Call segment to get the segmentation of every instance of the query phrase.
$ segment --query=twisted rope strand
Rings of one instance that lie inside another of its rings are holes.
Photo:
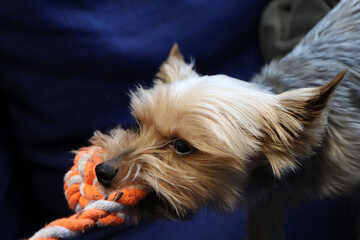
[[[103,196],[96,186],[97,181],[95,171],[95,166],[102,161],[100,154],[105,150],[96,146],[91,146],[79,150],[74,160],[74,165],[66,174],[64,178],[64,187],[65,195],[69,205],[76,213],[69,217],[56,220],[48,224],[33,235],[29,240],[55,240],[72,238],[96,226],[117,226],[124,223],[126,217],[123,211],[125,207],[133,207],[146,196],[146,192],[140,189],[123,189],[120,191],[113,192],[106,196]]]

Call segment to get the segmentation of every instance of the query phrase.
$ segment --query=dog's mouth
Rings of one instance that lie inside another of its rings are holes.
[[[164,199],[158,195],[155,191],[150,191],[144,199],[140,201],[136,207],[140,213],[142,215],[148,218],[165,218],[178,219],[182,219],[185,217],[180,217],[177,213],[175,209]]]
[[[136,205],[132,207],[128,207],[125,211],[129,214],[136,217],[136,223],[140,219],[161,219],[165,218],[176,219],[184,219],[185,217],[179,215],[174,208],[166,199],[162,197],[155,191],[151,189],[146,189],[147,194],[145,198],[139,201]],[[103,186],[100,187],[102,194],[106,195],[116,190],[113,188],[106,188]],[[134,188],[134,186],[129,186],[125,188]],[[139,186],[135,187],[136,188]]]
[[[115,185],[119,181],[118,170],[109,165],[108,161],[97,165],[95,169],[98,182],[97,186],[100,191],[103,195],[107,195],[115,191],[119,191],[119,189],[126,188],[141,189],[147,193],[146,197],[140,201],[134,206],[127,209],[127,211],[131,212],[137,216],[145,216],[149,217],[160,218],[182,219],[185,217],[180,217],[178,213],[172,205],[163,197],[157,192],[149,186],[146,186],[146,184],[136,183],[134,182],[125,184],[122,186]]]

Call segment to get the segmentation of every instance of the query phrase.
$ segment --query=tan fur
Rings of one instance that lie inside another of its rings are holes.
[[[191,77],[197,77],[198,75],[197,73],[192,70],[193,66],[193,64],[189,64],[189,65],[184,62],[184,59],[177,44],[174,44],[174,45],[171,50],[168,58],[166,62],[165,62],[161,65],[160,70],[156,75],[156,77],[160,80],[165,83],[171,83],[172,81],[184,79]]]
[[[119,170],[110,187],[102,188],[105,192],[131,185],[135,185],[149,191],[155,191],[160,199],[180,216],[185,216],[187,211],[198,209],[205,205],[229,211],[235,209],[242,198],[243,186],[247,179],[247,172],[256,166],[270,165],[276,178],[281,178],[284,173],[297,170],[299,159],[309,157],[313,154],[312,149],[320,144],[326,124],[326,105],[331,94],[346,72],[343,72],[327,85],[316,88],[297,89],[277,95],[260,90],[254,85],[222,75],[210,76],[200,76],[193,70],[193,66],[185,63],[177,45],[175,45],[165,63],[161,66],[153,87],[149,89],[139,88],[131,97],[132,112],[139,124],[140,130],[136,133],[118,128],[106,135],[96,132],[91,142],[105,148],[104,159],[115,159],[117,169]],[[187,155],[178,155],[173,146],[174,139],[182,139],[197,150]]]
[[[330,97],[337,85],[344,77],[346,71],[341,71],[332,81],[325,85],[317,88],[299,89],[285,92],[277,96],[282,108],[277,109],[278,119],[274,122],[264,121],[263,126],[265,134],[268,139],[264,139],[264,153],[271,165],[276,177],[280,178],[282,172],[288,169],[295,170],[297,163],[297,158],[305,158],[312,155],[312,147],[320,145],[324,136],[324,128],[327,122],[325,108]]]
[[[105,150],[103,156],[102,154],[103,159],[110,159],[118,156],[128,149],[131,148],[132,144],[136,141],[134,140],[137,139],[138,135],[132,131],[122,129],[120,126],[116,128],[112,130],[111,130],[109,134],[104,134],[99,131],[95,131],[93,136],[90,140],[90,142],[94,145],[102,147]]]

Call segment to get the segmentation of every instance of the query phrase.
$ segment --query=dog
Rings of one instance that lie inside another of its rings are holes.
[[[106,134],[96,132],[90,142],[106,149],[103,158],[107,160],[95,167],[100,189],[105,193],[130,186],[146,190],[151,197],[138,207],[145,213],[174,218],[182,218],[206,205],[222,211],[232,211],[243,205],[249,213],[247,224],[248,239],[285,239],[282,223],[287,205],[303,200],[359,193],[360,184],[360,0],[343,0],[309,32],[293,51],[280,60],[274,60],[248,83],[225,75],[202,76],[194,70],[194,64],[185,62],[178,46],[174,45],[167,60],[162,64],[155,78],[153,87],[148,89],[141,87],[131,93],[131,111],[139,125],[138,129],[128,130],[117,128]]]

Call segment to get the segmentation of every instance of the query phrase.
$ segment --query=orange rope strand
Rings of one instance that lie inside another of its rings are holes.
[[[133,207],[146,196],[146,192],[140,189],[123,189],[120,191],[113,192],[106,196],[103,196],[96,186],[97,181],[95,171],[95,166],[102,161],[100,155],[104,150],[96,145],[91,147],[81,148],[75,157],[74,161],[74,165],[64,177],[64,189],[66,198],[70,207],[77,213],[69,217],[56,220],[47,225],[32,236],[29,240],[57,240],[75,237],[77,234],[82,233],[96,226],[117,226],[123,224],[125,220],[125,216],[123,209],[127,207]]]

